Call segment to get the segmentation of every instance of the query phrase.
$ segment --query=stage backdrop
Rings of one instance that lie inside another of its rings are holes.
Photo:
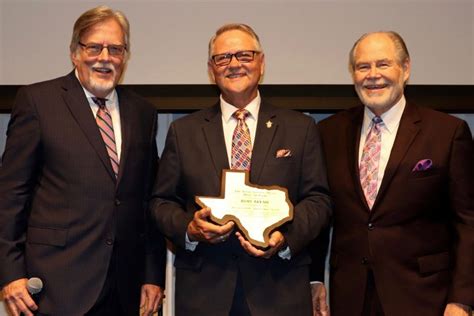
[[[84,11],[98,4],[106,4],[125,12],[131,23],[132,55],[124,83],[149,84],[208,84],[206,68],[208,39],[220,25],[230,22],[241,22],[250,24],[260,36],[266,55],[267,66],[265,84],[339,84],[350,83],[347,68],[347,55],[354,41],[364,32],[380,30],[396,30],[403,36],[412,55],[413,63],[411,82],[415,84],[474,84],[474,0],[243,0],[239,1],[229,0],[118,0],[114,1],[68,0],[0,0],[0,84],[23,84],[52,78],[62,74],[69,69],[68,46],[74,21]]]

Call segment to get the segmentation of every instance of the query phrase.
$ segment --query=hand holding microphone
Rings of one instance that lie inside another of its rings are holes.
[[[42,290],[43,284],[40,278],[35,278],[27,279],[23,278],[11,282],[5,286],[4,285],[3,291],[4,299],[10,311],[13,316],[20,316],[20,314],[27,316],[33,316],[32,311],[36,311],[38,308],[31,295],[37,294]]]
[[[29,279],[28,279],[26,287],[28,291],[31,295],[34,295],[40,293],[43,287],[43,283],[41,279],[37,277],[33,277]]]

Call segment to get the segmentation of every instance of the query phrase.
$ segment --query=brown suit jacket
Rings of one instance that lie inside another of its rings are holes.
[[[361,315],[368,269],[372,269],[378,294],[386,315],[441,315],[447,302],[457,302],[474,306],[474,195],[473,148],[469,128],[465,122],[451,116],[408,103],[402,117],[397,135],[373,209],[369,212],[359,180],[358,163],[358,152],[363,113],[363,106],[341,112],[319,123],[328,167],[328,178],[335,205],[332,248],[330,262],[330,294],[332,315]],[[432,159],[433,167],[424,171],[412,171],[417,162],[423,159]]]
[[[44,283],[43,291],[37,298],[40,312],[53,315],[84,315],[96,301],[104,283],[113,250],[116,256],[117,282],[122,305],[130,314],[138,312],[140,287],[144,282],[164,285],[165,250],[163,237],[157,236],[155,231],[147,230],[147,202],[158,160],[155,142],[156,124],[156,112],[153,107],[134,94],[118,88],[122,133],[122,154],[118,179],[115,179],[107,152],[85,94],[75,75],[71,73],[64,77],[24,87],[19,91],[8,128],[8,135],[0,173],[0,286],[20,278],[35,276],[40,277]],[[145,241],[149,239],[152,234],[156,239],[146,247]]]
[[[175,263],[176,271],[176,315],[211,315],[215,316],[228,315],[236,286],[237,272],[241,274],[244,292],[252,315],[266,316],[285,315],[311,315],[311,306],[308,267],[310,259],[305,249],[308,242],[313,239],[328,222],[331,211],[328,197],[326,176],[319,139],[314,121],[309,117],[296,112],[276,108],[262,101],[251,161],[250,183],[262,185],[280,185],[288,189],[290,199],[295,206],[293,223],[282,226],[281,230],[291,250],[291,260],[284,260],[276,255],[269,260],[250,256],[242,249],[234,234],[226,242],[215,245],[200,243],[194,252],[185,250],[185,233],[195,211],[200,208],[194,201],[194,196],[220,196],[221,170],[229,168],[222,125],[222,117],[219,105],[192,114],[173,122],[170,127],[160,165],[152,202],[152,210],[159,228],[177,246]],[[275,153],[280,149],[291,149],[291,157],[277,158]],[[273,123],[267,128],[268,120]]]

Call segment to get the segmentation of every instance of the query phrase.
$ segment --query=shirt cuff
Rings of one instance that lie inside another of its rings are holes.
[[[282,259],[286,260],[290,260],[291,258],[291,251],[288,245],[287,247],[283,249],[278,252],[278,256]]]
[[[323,284],[323,282],[319,281],[310,281],[310,283],[311,285],[316,284]]]
[[[185,249],[192,252],[193,250],[194,252],[196,248],[199,243],[198,241],[190,241],[190,240],[187,233],[185,235]]]

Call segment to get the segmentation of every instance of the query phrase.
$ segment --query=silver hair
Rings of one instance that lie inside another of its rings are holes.
[[[392,41],[395,46],[397,53],[397,61],[401,66],[405,62],[410,60],[409,52],[405,43],[403,39],[397,32],[393,31],[380,31],[376,32],[372,32],[363,34],[354,44],[349,54],[349,70],[352,74],[355,69],[355,51],[362,40],[371,35],[376,34],[384,34],[388,36]]]
[[[209,42],[208,49],[208,58],[211,59],[214,47],[215,40],[216,40],[218,36],[228,31],[237,30],[241,31],[248,34],[249,35],[254,39],[256,48],[258,51],[263,52],[262,46],[260,42],[259,38],[255,31],[249,26],[245,24],[241,23],[229,23],[231,24],[226,24],[220,27],[211,38]]]
[[[70,52],[73,53],[77,50],[81,38],[92,26],[110,19],[116,20],[120,25],[124,35],[124,43],[127,49],[126,51],[127,57],[130,51],[130,25],[128,20],[124,14],[120,11],[114,10],[106,6],[98,6],[87,11],[82,14],[76,21],[73,28],[73,32],[70,44]]]

